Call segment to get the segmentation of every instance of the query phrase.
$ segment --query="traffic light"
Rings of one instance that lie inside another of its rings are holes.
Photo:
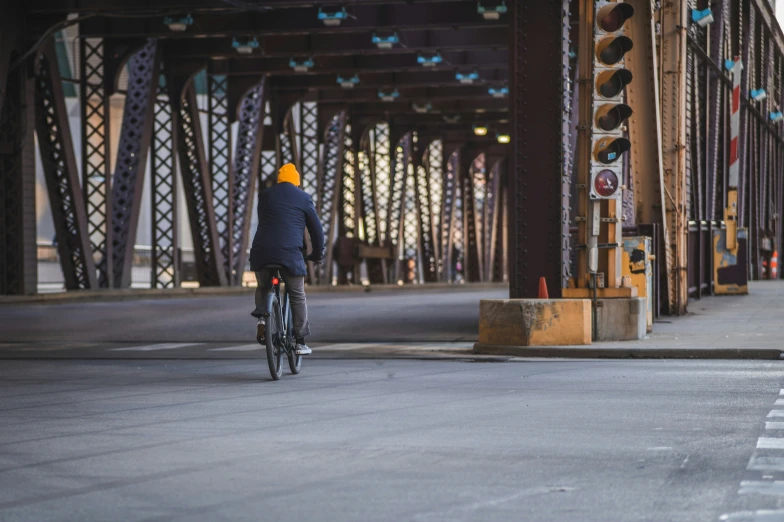
[[[591,173],[589,194],[591,199],[616,199],[621,197],[621,188],[623,176],[623,155],[631,149],[631,143],[625,136],[625,125],[632,113],[632,109],[624,103],[624,88],[633,80],[631,72],[624,68],[624,55],[633,48],[633,41],[623,34],[624,23],[634,15],[634,9],[630,4],[603,0],[597,0],[594,5],[595,21],[593,29],[593,115],[591,131]]]

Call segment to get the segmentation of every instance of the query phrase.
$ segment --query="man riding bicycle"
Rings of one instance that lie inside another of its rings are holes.
[[[305,259],[320,263],[324,253],[324,237],[323,230],[311,197],[299,188],[300,176],[295,166],[289,163],[280,168],[276,185],[260,193],[258,205],[258,227],[253,240],[250,256],[250,267],[255,273],[258,285],[255,296],[256,308],[251,314],[258,319],[257,338],[260,343],[265,336],[264,297],[270,290],[272,271],[266,267],[276,265],[283,267],[280,271],[291,303],[294,336],[296,340],[296,355],[306,355],[313,352],[305,343],[305,337],[310,334],[304,283],[306,272]],[[309,232],[312,244],[312,253],[308,258],[302,258],[306,249],[304,238],[305,227]]]

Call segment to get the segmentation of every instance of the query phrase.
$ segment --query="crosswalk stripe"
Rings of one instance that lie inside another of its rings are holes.
[[[779,417],[784,417],[784,410],[772,410],[767,416],[768,418]]]
[[[157,344],[128,347],[114,348],[109,351],[150,351],[171,350],[191,346],[198,346],[204,343],[157,343]]]
[[[264,349],[261,345],[257,344],[245,344],[247,345],[229,346],[231,347],[213,348],[206,350],[210,352],[214,352],[245,351],[255,351]]]
[[[766,422],[766,429],[775,430],[784,429],[784,422]]]
[[[784,449],[784,438],[779,438],[759,437],[757,444],[757,449]]]

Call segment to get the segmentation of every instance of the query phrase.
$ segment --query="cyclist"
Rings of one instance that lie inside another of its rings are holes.
[[[324,236],[322,227],[311,198],[307,193],[300,189],[300,175],[295,166],[289,163],[282,166],[278,174],[277,184],[259,194],[258,211],[258,227],[253,240],[250,256],[250,267],[255,273],[258,285],[255,296],[256,308],[252,315],[258,319],[257,338],[261,343],[265,333],[265,324],[263,316],[264,298],[270,289],[272,275],[271,270],[264,268],[270,265],[278,265],[283,267],[280,271],[290,300],[293,319],[293,330],[296,341],[296,355],[306,355],[313,352],[305,343],[305,337],[310,334],[304,283],[306,272],[305,259],[320,263],[324,254]],[[312,243],[312,254],[303,259],[305,248],[304,232],[307,227]]]

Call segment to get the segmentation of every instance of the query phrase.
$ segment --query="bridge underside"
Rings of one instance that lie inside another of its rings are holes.
[[[303,174],[303,188],[313,197],[327,236],[327,263],[309,272],[311,285],[508,281],[512,297],[536,297],[540,277],[545,277],[554,298],[579,275],[581,194],[576,157],[580,76],[578,32],[588,1],[506,2],[509,11],[485,18],[477,7],[502,4],[472,0],[352,1],[337,26],[318,17],[337,11],[332,1],[160,0],[153,7],[128,0],[26,0],[0,5],[0,294],[36,293],[42,262],[56,263],[67,290],[130,287],[143,269],[147,287],[242,285],[257,191],[273,182],[281,164],[293,162]],[[784,104],[784,37],[766,0],[722,0],[712,3],[714,22],[704,28],[689,21],[690,10],[707,8],[704,1],[680,0],[652,12],[649,1],[629,0],[637,12],[629,29],[637,45],[628,59],[636,79],[625,95],[636,111],[627,131],[632,146],[620,216],[626,236],[652,236],[657,313],[683,313],[688,299],[715,292],[713,232],[724,227],[729,172],[732,81],[723,63],[739,55],[744,62],[740,108],[738,225],[750,231],[737,263],[755,279],[774,277],[771,263],[782,242],[784,131],[775,116]],[[56,237],[52,245],[39,245],[38,215],[50,212]],[[36,168],[43,174],[49,209],[36,208]],[[744,94],[762,88],[768,97],[756,102]],[[140,236],[149,237],[149,250],[138,249]]]

